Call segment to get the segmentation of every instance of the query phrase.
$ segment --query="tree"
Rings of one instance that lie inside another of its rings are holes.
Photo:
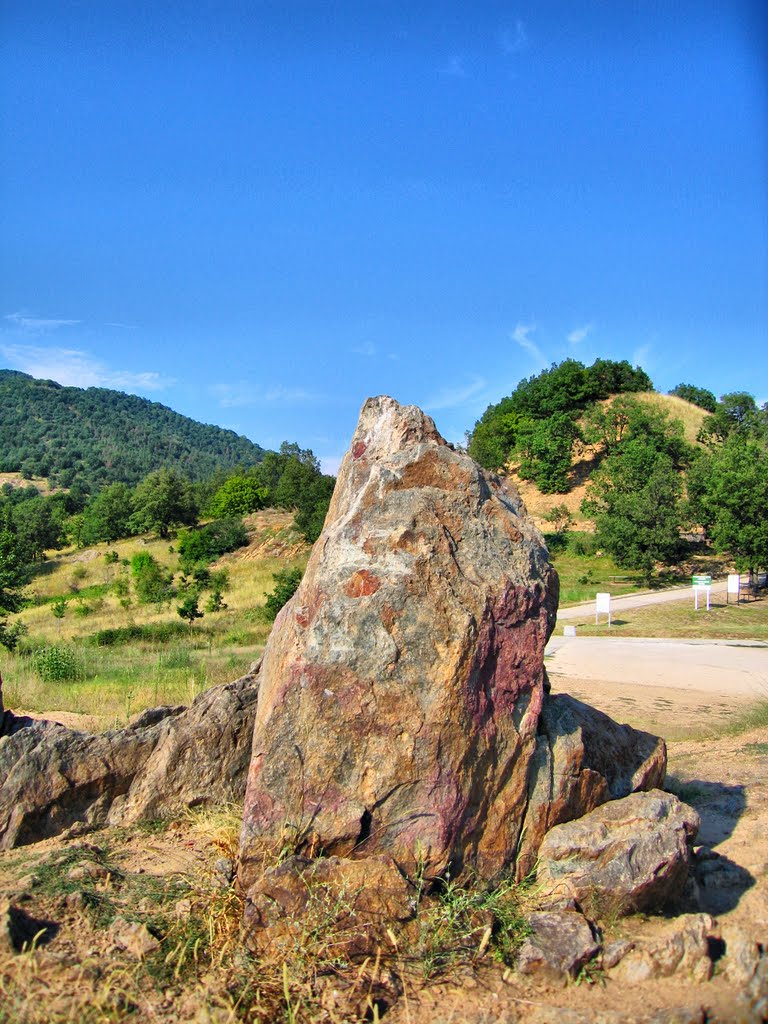
[[[715,413],[717,406],[717,400],[715,396],[711,391],[690,384],[682,383],[676,386],[669,394],[679,397],[684,400],[696,405],[710,413]]]
[[[112,543],[131,534],[131,518],[133,511],[133,499],[130,489],[126,484],[118,482],[108,486],[93,498],[86,507],[79,535],[80,543],[85,544],[93,544],[102,541]]]
[[[171,469],[163,468],[149,474],[134,490],[134,512],[130,519],[131,528],[137,532],[155,531],[161,538],[166,538],[171,528],[183,525],[194,525],[197,520],[197,510],[193,491],[188,479]]]
[[[219,518],[242,516],[263,508],[268,494],[268,488],[252,476],[235,475],[229,478],[215,493],[208,506],[208,511],[211,516]]]
[[[768,446],[759,440],[732,434],[718,450],[703,454],[697,459],[688,475],[689,506],[693,519],[706,529],[717,551],[731,552],[739,569],[754,571],[768,566]]]
[[[13,529],[7,512],[0,520],[0,643],[10,649],[14,648],[22,632],[18,626],[7,626],[7,616],[21,609],[23,602],[22,590],[29,581],[30,574],[23,550]]]
[[[648,438],[638,437],[625,442],[620,451],[608,458],[593,478],[582,506],[583,511],[595,519],[599,544],[612,554],[620,568],[641,570],[649,581],[656,562],[668,563],[675,558],[679,545],[682,516],[681,502],[682,482],[671,457],[667,453],[658,450]]]
[[[734,431],[748,433],[760,414],[753,396],[745,392],[735,392],[722,395],[712,415],[705,418],[698,435],[698,440],[710,445],[723,444]]]
[[[578,427],[570,415],[564,413],[556,413],[544,420],[530,421],[520,431],[518,446],[523,456],[519,472],[523,479],[533,480],[542,493],[566,493],[570,486],[569,475],[572,459],[573,444],[581,435]]]

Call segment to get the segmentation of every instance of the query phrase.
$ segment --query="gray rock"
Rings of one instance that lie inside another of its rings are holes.
[[[614,968],[625,956],[635,948],[635,943],[629,940],[615,940],[604,947],[601,956],[601,966],[607,970]]]
[[[652,941],[640,943],[622,959],[613,973],[613,977],[629,983],[637,983],[678,974],[686,976],[697,982],[705,981],[712,977],[713,964],[709,954],[709,940],[714,935],[715,924],[712,918],[704,914],[682,916],[673,922],[668,930]]]
[[[623,798],[633,792],[662,787],[666,771],[666,746],[661,738],[615,722],[606,715],[566,694],[546,697],[539,722],[537,741],[529,784],[529,796],[517,865],[517,876],[522,879],[532,870],[544,835],[554,826],[581,817],[606,801]]]
[[[534,912],[527,918],[532,932],[523,942],[516,960],[516,967],[521,974],[539,976],[551,980],[560,980],[566,977],[575,978],[583,967],[599,953],[599,945],[589,924],[580,913],[571,911]]]
[[[31,721],[6,712],[0,747],[0,825],[0,849],[7,849],[63,833],[75,825],[80,830],[100,824],[123,825],[145,818],[161,818],[191,806],[233,802],[243,798],[259,684],[256,673],[252,673],[232,683],[205,691],[189,708],[152,709],[124,729],[93,735],[71,730],[55,723]]]
[[[685,883],[690,859],[690,846],[699,826],[699,814],[670,794],[653,790],[606,803],[578,820],[556,826],[546,836],[540,848],[537,877],[542,886],[575,898],[591,914],[598,916],[659,908],[678,892]]]

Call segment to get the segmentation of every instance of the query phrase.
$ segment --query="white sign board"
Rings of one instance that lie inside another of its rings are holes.
[[[598,622],[598,618],[601,613],[607,614],[609,627],[611,624],[611,612],[610,605],[611,597],[610,593],[596,593],[596,623]]]
[[[709,612],[710,608],[711,583],[700,583],[696,582],[696,577],[694,577],[694,582],[693,587],[695,599],[695,609],[698,610],[699,606],[699,591],[705,591],[706,595],[706,606]]]
[[[727,594],[734,594],[738,595],[740,592],[740,574],[729,574],[727,580]]]

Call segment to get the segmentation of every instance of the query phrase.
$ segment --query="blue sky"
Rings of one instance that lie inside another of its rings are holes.
[[[645,367],[661,391],[685,381],[721,392],[748,388],[763,402],[768,394],[768,9],[763,0],[539,0],[535,2],[231,2],[0,0],[0,365],[80,386],[100,385],[145,395],[197,419],[229,427],[270,448],[289,438],[313,449],[331,470],[345,449],[365,397],[383,392],[428,409],[447,438],[459,441],[489,403],[509,394],[520,379],[564,358],[626,358]]]

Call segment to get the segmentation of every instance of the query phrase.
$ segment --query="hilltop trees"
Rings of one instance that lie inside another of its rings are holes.
[[[574,445],[582,436],[576,420],[590,405],[613,394],[653,390],[653,384],[646,373],[625,361],[597,360],[588,368],[576,360],[568,359],[533,377],[522,380],[512,394],[486,410],[468,438],[468,452],[485,468],[498,470],[515,457],[521,460],[520,472],[523,478],[533,480],[544,493],[563,492],[569,489],[568,477]]]

